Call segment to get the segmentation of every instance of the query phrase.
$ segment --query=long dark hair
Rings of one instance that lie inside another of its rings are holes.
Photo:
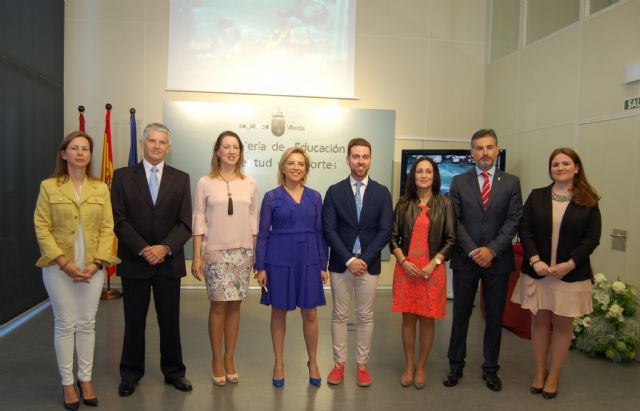
[[[54,174],[50,177],[57,178],[59,184],[68,181],[69,175],[67,161],[63,159],[61,153],[66,150],[68,146],[75,138],[82,137],[86,139],[89,143],[91,158],[88,164],[87,164],[85,173],[86,177],[96,179],[92,174],[91,167],[92,157],[94,144],[92,138],[87,133],[79,131],[75,131],[68,134],[61,142],[56,155],[56,166]]]
[[[553,160],[557,155],[562,154],[566,155],[571,158],[575,165],[578,166],[578,170],[573,179],[573,187],[572,191],[573,201],[577,204],[583,206],[592,207],[596,206],[600,198],[595,189],[590,184],[587,179],[581,159],[575,150],[567,147],[562,147],[554,150],[549,157],[549,174],[551,178],[551,165]]]
[[[417,193],[416,178],[416,172],[418,164],[424,161],[428,162],[432,165],[433,171],[433,180],[431,189],[432,193],[432,196],[436,196],[440,194],[441,184],[441,178],[437,164],[429,156],[424,156],[418,158],[412,166],[406,181],[405,190],[400,199],[401,202],[415,202],[420,200]]]

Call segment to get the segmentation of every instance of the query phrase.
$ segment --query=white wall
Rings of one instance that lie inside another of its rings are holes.
[[[602,196],[600,205],[603,216],[603,231],[600,245],[593,258],[594,269],[614,278],[618,277],[640,285],[640,146],[640,110],[624,111],[623,100],[640,96],[640,82],[623,85],[621,79],[622,68],[627,64],[640,60],[640,43],[636,32],[640,18],[640,0],[630,0],[607,9],[487,66],[486,79],[485,121],[502,131],[502,146],[509,150],[508,168],[521,177],[525,197],[532,188],[550,183],[547,171],[548,154],[556,147],[569,146],[577,149],[583,160],[589,180]],[[628,230],[627,252],[611,250],[610,234],[615,227]]]
[[[487,4],[486,0],[359,0],[357,4],[356,61],[356,101],[339,101],[339,106],[354,108],[379,108],[396,110],[395,172],[399,170],[401,148],[467,148],[470,136],[475,130],[484,127],[485,35]],[[170,100],[190,100],[219,102],[274,103],[328,105],[332,102],[324,99],[175,92],[165,92],[167,65],[168,32],[168,0],[67,0],[65,7],[65,132],[77,129],[77,105],[86,106],[87,130],[98,141],[94,159],[100,159],[102,137],[104,130],[104,103],[113,104],[112,122],[114,161],[116,167],[126,165],[129,148],[129,107],[136,107],[139,126],[162,119],[162,102]],[[391,283],[393,266],[387,262],[381,282],[384,286]]]

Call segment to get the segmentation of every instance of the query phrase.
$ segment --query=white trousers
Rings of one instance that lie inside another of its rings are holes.
[[[347,359],[347,326],[352,304],[352,297],[355,297],[356,333],[356,362],[360,364],[368,364],[374,327],[374,304],[379,275],[373,275],[366,273],[361,276],[355,276],[347,270],[343,273],[330,272],[333,305],[332,322],[332,336],[334,361],[344,363]]]
[[[74,345],[77,353],[78,365],[78,380],[83,381],[91,381],[95,340],[95,318],[102,289],[105,275],[104,270],[99,270],[88,283],[84,282],[74,283],[71,278],[59,269],[57,265],[43,268],[43,281],[51,302],[54,316],[54,344],[59,371],[63,385],[70,385],[74,383],[73,372],[73,365]]]

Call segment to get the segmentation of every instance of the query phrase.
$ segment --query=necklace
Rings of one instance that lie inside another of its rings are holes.
[[[230,182],[221,174],[223,173],[219,173],[219,174],[222,179],[226,184],[228,199],[228,215],[233,215],[233,205],[232,194],[230,190]]]
[[[433,193],[430,190],[424,198],[423,198],[418,195],[418,203],[420,206],[425,205],[427,205],[431,198]]]
[[[572,199],[572,195],[570,194],[559,194],[555,192],[552,189],[552,199],[553,201],[562,202],[568,202]]]

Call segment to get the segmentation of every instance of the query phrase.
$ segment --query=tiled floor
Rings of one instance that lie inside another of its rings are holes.
[[[204,290],[183,290],[181,322],[184,359],[194,390],[189,393],[180,392],[165,384],[159,368],[159,346],[155,314],[151,308],[147,331],[147,373],[131,397],[121,398],[117,395],[118,370],[123,328],[122,300],[102,301],[97,318],[97,334],[94,370],[94,384],[102,410],[276,410],[280,411],[381,410],[630,410],[640,408],[640,365],[636,362],[620,366],[574,352],[570,353],[562,375],[558,397],[551,401],[529,393],[532,370],[530,341],[520,339],[508,331],[503,332],[500,376],[504,385],[503,392],[496,393],[487,389],[481,377],[481,338],[484,323],[476,309],[469,332],[467,365],[464,377],[456,388],[446,388],[440,383],[448,368],[446,353],[448,342],[452,302],[448,302],[448,320],[436,322],[436,338],[427,369],[428,381],[425,389],[403,388],[398,384],[403,365],[400,336],[400,316],[390,312],[391,290],[379,290],[376,303],[376,329],[370,367],[374,384],[369,388],[356,387],[354,363],[348,363],[345,381],[341,386],[327,386],[324,380],[332,365],[330,326],[330,296],[327,292],[328,306],[319,309],[320,336],[319,361],[324,383],[319,389],[308,385],[305,350],[298,311],[289,314],[285,351],[286,383],[283,389],[277,390],[271,387],[272,353],[269,330],[269,308],[258,305],[259,293],[253,290],[242,307],[240,338],[236,354],[236,365],[240,375],[240,384],[214,387],[210,377],[210,350],[207,332],[208,302]],[[48,308],[26,324],[0,340],[0,410],[62,410],[60,387],[52,341],[52,314]],[[353,342],[351,338],[350,355],[352,359]]]

